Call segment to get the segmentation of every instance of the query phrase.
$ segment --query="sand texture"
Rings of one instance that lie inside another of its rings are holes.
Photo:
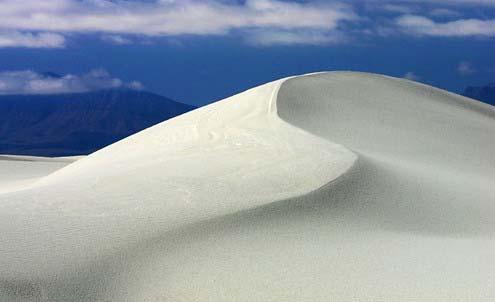
[[[151,127],[83,158],[75,159],[53,159],[0,157],[0,301],[137,301],[495,301],[495,107],[412,81],[371,74],[348,72],[327,72],[287,78],[263,85]]]

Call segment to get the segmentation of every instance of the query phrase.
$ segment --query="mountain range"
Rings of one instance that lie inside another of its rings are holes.
[[[181,103],[150,92],[119,88],[80,93],[41,95],[0,95],[0,154],[32,155],[41,156],[67,156],[88,154],[153,125],[194,109],[194,106]]]
[[[470,86],[466,88],[462,95],[468,97],[487,103],[493,105],[495,105],[495,83],[493,83],[483,86]]]

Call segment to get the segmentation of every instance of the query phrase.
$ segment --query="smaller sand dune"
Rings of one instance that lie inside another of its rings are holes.
[[[53,158],[28,156],[0,155],[0,194],[19,190],[26,188],[40,178],[48,175],[83,157],[65,157]]]

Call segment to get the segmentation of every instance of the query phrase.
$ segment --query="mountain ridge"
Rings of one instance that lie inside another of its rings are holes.
[[[484,102],[488,104],[493,105],[495,106],[495,83],[494,82],[481,86],[468,86],[461,95]]]
[[[125,88],[114,88],[87,92],[31,95],[0,95],[0,154],[30,155],[43,156],[67,156],[88,154],[137,132],[163,121],[194,109],[194,106],[178,102],[150,92]]]

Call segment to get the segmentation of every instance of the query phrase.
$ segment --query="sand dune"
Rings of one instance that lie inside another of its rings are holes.
[[[81,157],[50,158],[27,156],[0,155],[0,194],[9,191],[14,191],[24,189],[44,176],[49,175]]]
[[[40,161],[29,162],[0,159],[0,170],[15,172],[0,173],[0,301],[492,301],[495,297],[495,261],[492,256],[495,249],[495,107],[410,81],[365,73],[333,72],[306,75],[272,82],[157,125],[67,165],[61,163],[40,167]]]

